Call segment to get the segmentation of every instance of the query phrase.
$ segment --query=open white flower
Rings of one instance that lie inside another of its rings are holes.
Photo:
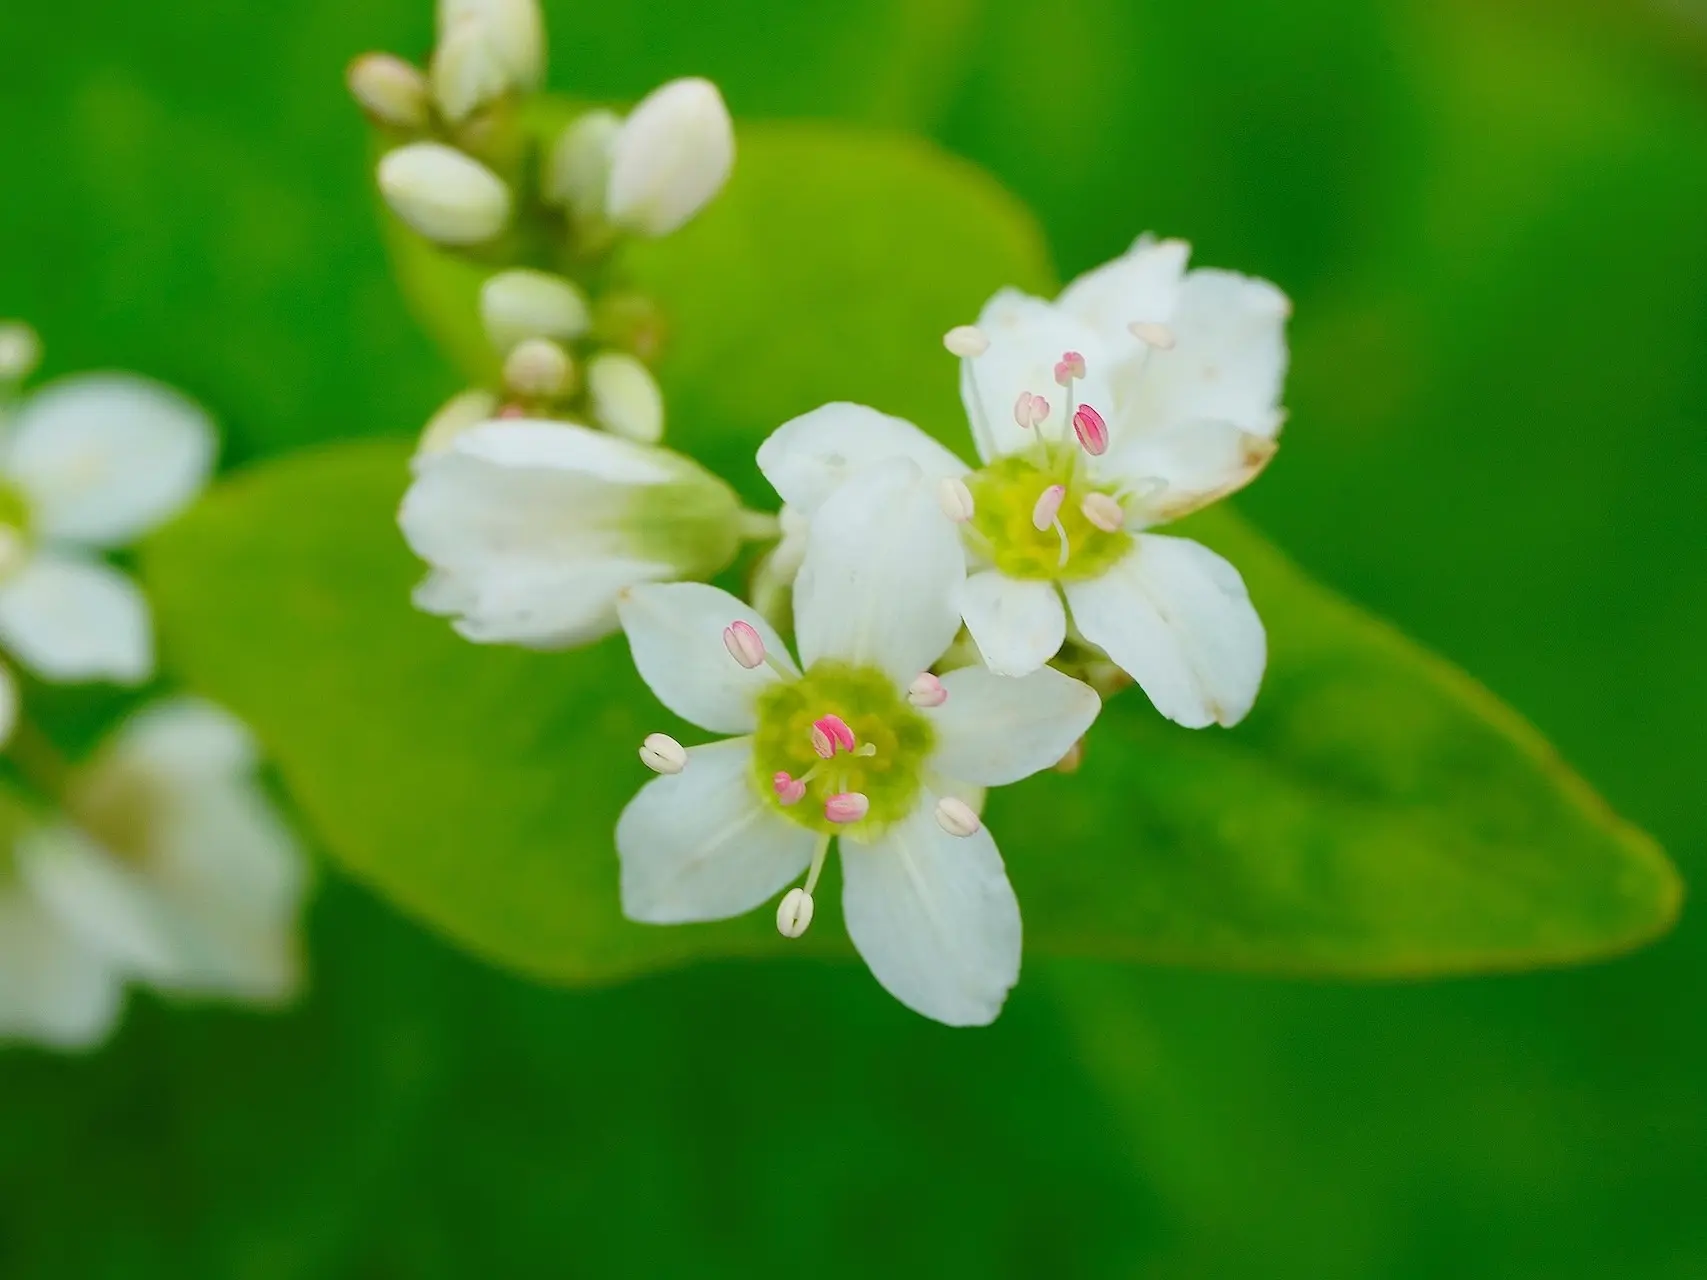
[[[993,1021],[1019,973],[1021,918],[996,845],[967,800],[985,787],[1009,784],[1055,763],[1087,729],[1101,705],[1091,688],[1048,667],[1013,680],[977,667],[930,675],[957,632],[964,559],[955,532],[938,509],[933,484],[910,461],[898,460],[866,470],[825,501],[814,516],[793,602],[800,667],[759,613],[723,591],[700,584],[641,586],[626,592],[619,608],[637,668],[666,707],[708,730],[740,736],[685,750],[656,734],[641,753],[661,774],[626,807],[616,828],[624,911],[636,921],[674,923],[725,918],[750,911],[807,873],[779,904],[778,928],[795,937],[810,923],[815,887],[832,839],[840,838],[844,917],[852,941],[881,984],[910,1008],[947,1024],[976,1025]]]
[[[455,629],[469,640],[554,648],[588,642],[617,628],[616,601],[621,590],[638,583],[710,576],[732,561],[740,536],[740,503],[728,486],[686,457],[660,448],[644,446],[584,426],[544,420],[500,419],[462,430],[440,451],[416,456],[414,480],[403,501],[398,521],[411,547],[433,570],[414,593],[417,608],[454,619]]]
[[[1251,709],[1266,661],[1265,634],[1237,570],[1197,542],[1149,532],[1235,491],[1255,477],[1273,454],[1282,417],[1277,404],[1286,364],[1284,295],[1267,282],[1215,270],[1184,272],[1186,245],[1142,239],[1127,255],[1076,280],[1053,304],[1006,289],[987,304],[976,326],[953,330],[944,341],[962,359],[962,393],[981,463],[976,472],[910,424],[858,405],[830,404],[783,425],[759,449],[759,465],[787,504],[810,512],[851,475],[884,458],[907,456],[944,484],[945,508],[964,518],[965,543],[976,567],[963,600],[965,624],[992,671],[1017,676],[1036,670],[1054,656],[1067,636],[1069,609],[1075,631],[1136,680],[1163,714],[1187,727],[1236,723]]]
[[[205,484],[214,458],[216,434],[207,414],[183,396],[150,380],[119,374],[72,376],[25,398],[0,438],[0,643],[42,677],[56,681],[109,680],[131,684],[146,679],[153,670],[152,633],[146,601],[130,579],[101,560],[99,550],[123,546],[178,512]]]
[[[62,813],[50,819],[15,820],[9,859],[17,874],[0,877],[0,1034],[32,1038],[68,1048],[101,1040],[118,1014],[122,982],[130,978],[176,993],[276,1004],[292,996],[301,982],[295,925],[306,886],[305,858],[255,778],[256,752],[247,731],[227,714],[205,703],[180,698],[149,707],[122,726],[70,783]]]

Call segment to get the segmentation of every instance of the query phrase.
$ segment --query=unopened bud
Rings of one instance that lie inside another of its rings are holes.
[[[670,775],[682,773],[688,761],[687,753],[680,743],[670,736],[660,733],[652,733],[645,738],[639,750],[640,760],[655,773]]]
[[[723,635],[725,647],[738,664],[747,669],[755,669],[765,662],[766,652],[764,641],[755,628],[745,621],[737,620],[725,628]]]
[[[825,803],[824,815],[827,821],[837,824],[846,824],[855,823],[866,817],[870,806],[869,797],[857,791],[832,795]]]
[[[957,523],[963,523],[970,520],[975,512],[973,495],[964,481],[957,477],[946,477],[939,483],[938,492],[939,505],[946,516]]]
[[[977,813],[963,801],[955,797],[942,797],[937,803],[935,810],[936,821],[941,828],[950,835],[965,838],[977,833],[981,827],[981,821]]]
[[[507,227],[512,209],[509,188],[489,169],[460,151],[436,142],[417,142],[395,149],[380,159],[377,172],[380,191],[396,215],[426,238],[448,245],[471,245],[492,239]]]
[[[547,339],[533,338],[518,344],[504,361],[503,376],[505,386],[519,396],[538,399],[555,399],[566,395],[573,388],[574,366],[569,353],[560,345]]]
[[[606,205],[607,216],[614,222],[647,236],[665,236],[687,222],[721,190],[733,165],[735,142],[732,122],[717,87],[705,79],[690,78],[671,81],[644,98],[624,122],[614,142]]]
[[[584,217],[604,217],[614,143],[622,128],[621,118],[607,109],[584,113],[560,133],[547,160],[542,192],[545,199],[555,205],[568,208]]]
[[[658,442],[663,437],[665,412],[662,394],[648,368],[637,358],[624,352],[606,351],[595,356],[588,364],[586,374],[593,416],[607,430],[639,443],[650,444]]]
[[[962,358],[973,358],[982,354],[989,348],[990,340],[978,327],[970,325],[961,325],[951,329],[944,335],[943,342],[946,349],[952,354]]]
[[[912,705],[923,708],[932,708],[943,705],[948,699],[948,690],[937,676],[929,672],[923,672],[911,682],[908,691],[908,700]]]
[[[440,0],[438,11],[438,44],[431,63],[433,91],[441,111],[452,124],[459,123],[479,108],[511,91],[536,88],[543,80],[545,51],[543,20],[537,0]]]
[[[21,382],[36,370],[42,355],[42,344],[34,329],[22,321],[0,322],[0,384]]]
[[[483,283],[480,294],[480,314],[488,337],[495,349],[504,354],[528,338],[543,338],[566,342],[582,336],[591,324],[587,301],[576,285],[562,276],[521,267],[497,273]]]
[[[807,930],[813,917],[814,903],[812,896],[803,889],[796,887],[789,890],[780,901],[777,912],[777,926],[780,933],[787,938],[798,938]]]
[[[368,53],[359,56],[350,63],[346,73],[346,83],[352,95],[372,120],[382,125],[411,130],[425,127],[429,114],[429,93],[426,77],[415,66],[393,55],[382,53]]]
[[[479,423],[490,420],[496,416],[499,406],[498,397],[490,391],[470,389],[451,398],[433,415],[424,428],[417,449],[417,456],[428,456],[444,452],[458,435]]]

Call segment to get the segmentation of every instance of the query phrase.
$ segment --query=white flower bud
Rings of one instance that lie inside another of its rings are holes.
[[[661,392],[648,368],[634,356],[621,352],[607,351],[597,355],[589,362],[586,372],[588,391],[594,418],[608,430],[639,443],[650,444],[661,440],[664,430],[664,404]]]
[[[486,332],[495,349],[504,354],[529,337],[569,341],[581,336],[589,328],[590,318],[587,301],[579,289],[565,277],[531,269],[519,268],[492,275],[481,287],[480,312]]]
[[[977,833],[981,827],[981,821],[977,813],[965,802],[953,796],[940,798],[934,810],[937,824],[950,835],[965,838]]]
[[[682,773],[688,761],[686,751],[678,741],[663,733],[652,733],[645,738],[639,750],[640,759],[650,769],[658,774],[670,775]]]
[[[489,103],[509,92],[536,88],[543,81],[545,49],[543,21],[537,0],[440,0],[438,11],[439,40],[431,62],[432,91],[442,114],[454,125]]]
[[[430,419],[423,430],[417,449],[417,456],[428,456],[444,452],[458,434],[495,416],[498,406],[498,397],[490,391],[469,389],[449,399]]]
[[[583,114],[561,132],[548,158],[542,194],[549,203],[568,208],[585,217],[604,217],[614,143],[622,128],[622,120],[614,112],[599,110]]]
[[[813,917],[815,906],[812,896],[803,889],[796,887],[789,890],[780,901],[777,912],[777,926],[780,933],[787,938],[798,938],[807,930]]]
[[[32,327],[21,321],[0,322],[0,384],[21,382],[36,370],[41,358],[42,350],[40,339]]]
[[[503,366],[503,377],[506,387],[518,395],[533,398],[556,398],[566,395],[573,387],[574,366],[569,353],[560,345],[548,339],[532,338],[519,343],[510,353]]]
[[[661,236],[676,230],[702,209],[725,184],[733,163],[735,142],[732,122],[717,87],[703,78],[673,80],[646,97],[626,119],[614,144],[605,212],[612,221],[644,235]]]
[[[511,196],[508,188],[492,171],[461,152],[438,142],[417,142],[393,150],[380,159],[377,174],[380,191],[397,217],[427,238],[448,245],[470,245],[492,239],[506,228],[511,215]]]
[[[367,114],[377,123],[403,129],[418,129],[425,126],[429,117],[429,96],[426,78],[417,68],[400,58],[384,53],[366,53],[353,60],[347,69],[346,80],[350,92]]]

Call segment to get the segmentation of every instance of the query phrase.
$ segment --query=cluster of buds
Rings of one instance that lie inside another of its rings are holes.
[[[543,84],[546,41],[538,0],[439,0],[437,42],[424,70],[388,53],[362,54],[348,68],[349,89],[376,128],[381,149],[375,173],[379,192],[396,219],[443,250],[492,269],[479,295],[480,318],[494,354],[495,385],[459,394],[429,422],[422,450],[440,450],[462,429],[498,417],[586,422],[642,443],[655,443],[664,433],[663,399],[646,362],[656,357],[661,325],[651,300],[624,288],[611,260],[627,238],[668,235],[689,221],[721,190],[733,166],[735,134],[718,88],[701,78],[675,80],[652,92],[625,116],[596,108],[565,119],[560,110],[527,106]]]

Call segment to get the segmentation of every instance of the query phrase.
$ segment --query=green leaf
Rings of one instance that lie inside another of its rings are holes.
[[[994,794],[989,812],[1026,911],[1028,951],[1345,975],[1442,972],[1566,961],[1632,946],[1666,926],[1679,896],[1671,867],[1645,838],[1619,824],[1516,718],[1470,681],[1307,579],[1233,516],[1221,513],[1196,529],[1242,568],[1272,634],[1271,671],[1254,715],[1235,731],[1188,732],[1163,722],[1136,691],[1111,702],[1078,776],[1048,775]],[[171,656],[193,684],[244,714],[268,742],[293,793],[349,870],[482,955],[566,982],[606,979],[700,956],[846,949],[832,912],[802,942],[782,943],[764,912],[721,925],[658,929],[621,920],[610,834],[619,809],[645,777],[632,749],[653,728],[703,737],[665,717],[631,670],[620,637],[578,654],[543,655],[469,645],[408,606],[420,570],[392,526],[410,445],[372,440],[275,462],[232,480],[152,545],[145,562]],[[750,454],[770,426],[825,399],[858,398],[907,415],[965,447],[953,368],[937,337],[999,284],[1044,279],[1035,229],[985,178],[920,146],[797,126],[745,134],[742,177],[714,214],[640,263],[660,295],[676,302],[676,339],[663,372],[672,407],[672,438],[762,498]]]

